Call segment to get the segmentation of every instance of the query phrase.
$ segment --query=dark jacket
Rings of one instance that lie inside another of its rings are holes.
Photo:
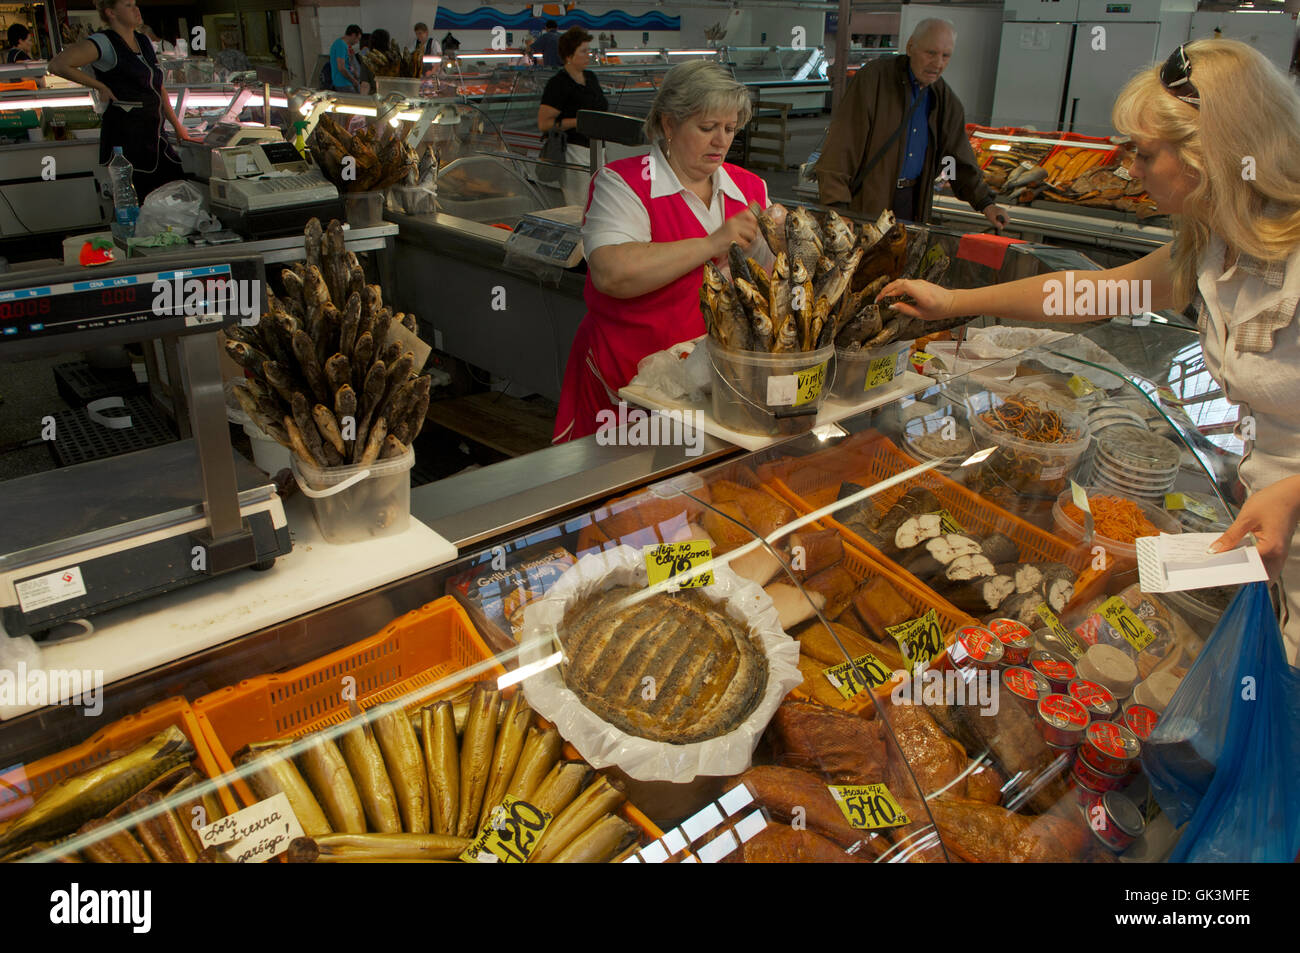
[[[815,168],[821,204],[848,203],[851,209],[872,218],[893,205],[893,195],[902,161],[907,131],[899,135],[886,153],[866,175],[857,194],[850,196],[850,184],[860,165],[873,158],[902,122],[910,97],[907,55],[881,57],[860,69],[849,84],[838,108],[833,113],[821,156]],[[942,157],[951,156],[955,159],[954,193],[980,212],[994,201],[977,164],[965,130],[964,108],[954,93],[940,78],[930,88],[936,98],[929,112],[928,147],[918,192],[919,219],[929,221],[933,197],[933,182],[943,170]]]

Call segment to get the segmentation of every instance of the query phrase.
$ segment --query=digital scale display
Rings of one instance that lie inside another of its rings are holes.
[[[579,245],[581,233],[578,227],[527,217],[520,221],[514,230],[514,235],[525,241],[516,243],[521,251],[525,250],[532,255],[565,263]]]
[[[89,332],[148,322],[159,324],[158,334],[223,321],[222,315],[186,314],[202,298],[200,310],[206,312],[211,301],[232,301],[233,295],[217,286],[257,278],[254,262],[237,262],[163,271],[116,275],[59,283],[0,289],[0,348],[15,341],[72,333]],[[240,289],[260,294],[260,283],[253,282],[254,287]],[[167,282],[168,288],[157,286],[156,282]],[[188,298],[191,308],[185,307]]]

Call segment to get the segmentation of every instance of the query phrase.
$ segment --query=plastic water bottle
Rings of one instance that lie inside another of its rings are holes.
[[[133,165],[125,158],[122,147],[114,147],[113,155],[108,165],[112,186],[115,213],[113,231],[116,237],[128,238],[133,236],[139,211],[138,197],[132,182]]]

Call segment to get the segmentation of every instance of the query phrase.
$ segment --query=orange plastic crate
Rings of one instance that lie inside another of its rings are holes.
[[[350,717],[348,704],[342,697],[343,677],[355,678],[356,699],[363,708],[394,700],[493,656],[458,603],[449,595],[397,618],[377,634],[290,671],[248,679],[199,698],[194,703],[194,715],[221,772],[235,770],[231,755],[249,743],[287,737],[300,737]],[[257,800],[241,778],[232,784],[246,806]],[[506,670],[497,664],[484,677],[502,676]]]
[[[919,461],[913,459],[877,431],[864,431],[830,449],[810,456],[775,461],[760,468],[759,477],[804,514],[834,502],[842,482],[848,481],[867,487],[919,465]],[[1015,541],[1024,561],[1060,562],[1081,573],[1089,562],[1089,553],[1054,536],[991,503],[934,470],[892,487],[871,500],[884,513],[912,488],[923,487],[931,489],[964,530],[981,535],[999,531]],[[825,517],[826,523],[840,530],[848,541],[876,560],[886,563],[896,572],[927,593],[934,593],[928,586],[833,517]]]
[[[172,725],[178,726],[195,747],[195,761],[208,778],[215,778],[223,772],[205,739],[192,707],[184,698],[176,697],[155,704],[110,724],[80,744],[27,765],[16,766],[0,775],[0,821],[16,817],[31,807],[35,800],[59,782],[109,759],[110,754],[121,754]],[[239,808],[230,791],[223,786],[217,792],[225,810],[231,812]]]

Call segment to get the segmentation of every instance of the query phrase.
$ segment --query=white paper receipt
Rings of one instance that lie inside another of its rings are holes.
[[[15,587],[21,610],[28,612],[70,599],[85,595],[87,591],[79,567],[74,566],[16,583]]]
[[[1188,533],[1141,537],[1135,541],[1142,592],[1157,593],[1242,584],[1268,579],[1256,546],[1248,544],[1217,554],[1208,553],[1207,548],[1222,534],[1216,533]]]
[[[261,863],[285,851],[293,840],[305,835],[287,797],[282,792],[218,820],[199,829],[199,838],[205,847],[216,847],[233,863]]]
[[[794,406],[798,391],[798,379],[796,375],[781,375],[768,378],[766,403],[770,406]]]

